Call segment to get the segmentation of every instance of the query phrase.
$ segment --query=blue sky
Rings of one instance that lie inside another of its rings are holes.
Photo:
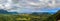
[[[0,1],[1,5],[0,3],[0,9],[3,9],[8,11],[9,12],[16,12],[20,13],[29,12],[57,12],[55,11],[60,10],[60,0],[54,1],[56,0],[0,0],[1,2]],[[56,4],[56,2],[57,2],[57,3]]]

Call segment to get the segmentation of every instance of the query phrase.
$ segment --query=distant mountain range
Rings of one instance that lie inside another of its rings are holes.
[[[34,12],[32,13],[39,14],[55,14],[57,12]]]
[[[17,14],[17,12],[9,12],[6,10],[0,9],[0,14]]]
[[[16,12],[9,12],[5,10],[1,9],[0,10],[0,14],[19,14]],[[36,15],[36,13],[39,14],[54,14],[56,12],[31,12],[27,14],[35,13]]]

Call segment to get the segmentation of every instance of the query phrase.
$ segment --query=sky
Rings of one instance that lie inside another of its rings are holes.
[[[21,13],[28,12],[26,13],[31,12],[55,12],[59,10],[60,10],[60,0],[0,0],[0,9],[3,9],[8,11],[9,12],[16,12]]]

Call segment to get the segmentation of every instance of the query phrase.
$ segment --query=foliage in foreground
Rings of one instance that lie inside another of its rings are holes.
[[[44,14],[39,15],[27,14],[20,14],[16,15],[4,14],[0,14],[0,21],[45,21],[45,19],[46,19],[50,16],[46,15],[42,15]]]

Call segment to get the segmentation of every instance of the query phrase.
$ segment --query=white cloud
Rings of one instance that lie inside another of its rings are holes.
[[[48,10],[48,9],[52,9],[52,10],[58,7],[52,7],[52,4],[48,3],[43,0],[36,1],[32,0],[33,1],[24,0],[20,0],[22,1],[15,4],[12,2],[11,4],[11,0],[8,0],[9,2],[5,4],[1,5],[3,4],[0,4],[0,9],[2,9],[14,11],[20,11],[27,10],[25,11],[29,10],[34,11],[40,10],[39,11],[45,8]],[[58,4],[56,5],[60,6]],[[6,6],[4,7],[3,5],[4,5]],[[49,0],[45,0],[47,1]],[[60,8],[59,6],[58,9],[59,8]],[[41,1],[41,2],[40,3],[40,1]]]
[[[38,0],[41,1],[45,1],[43,0]]]
[[[0,4],[0,9],[4,9],[4,8],[3,4]]]
[[[29,2],[30,5],[39,5],[39,4],[32,2],[31,3]]]

